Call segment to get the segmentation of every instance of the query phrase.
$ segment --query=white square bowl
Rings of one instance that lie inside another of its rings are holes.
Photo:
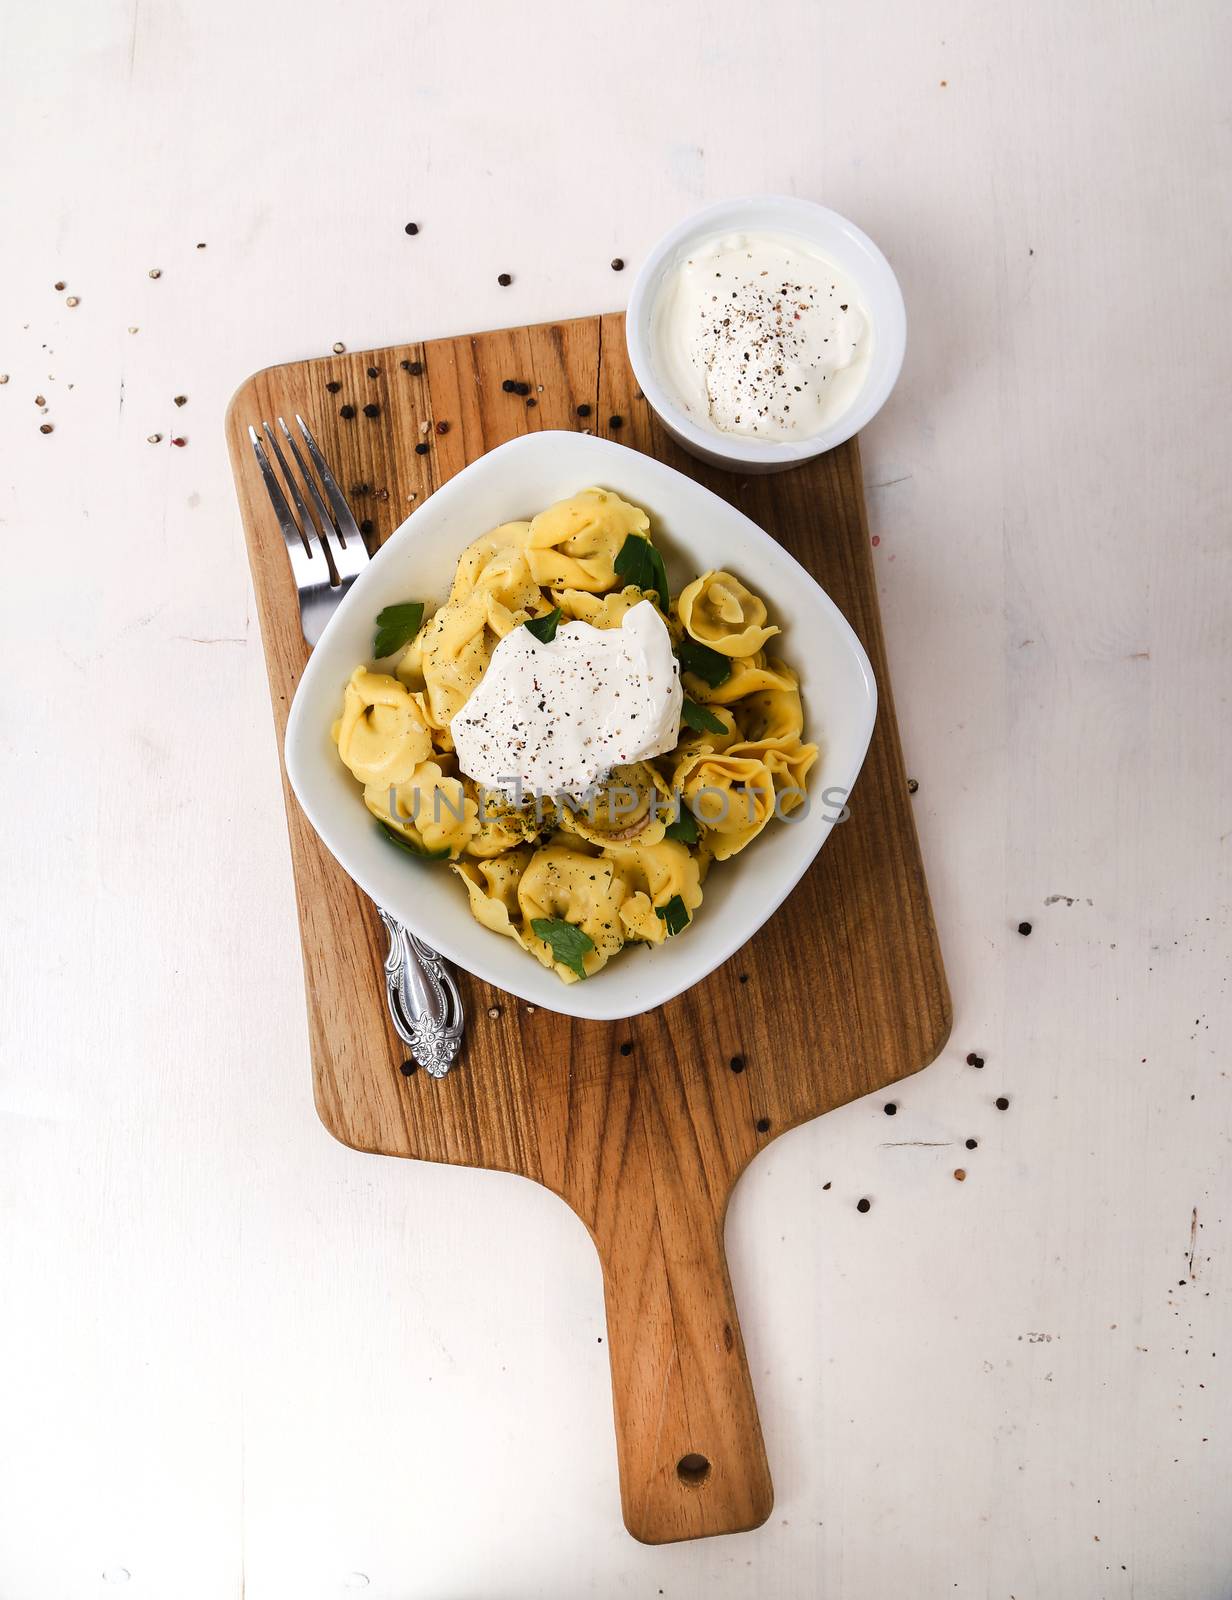
[[[537,1006],[579,1017],[612,1021],[648,1011],[693,986],[729,958],[768,919],[812,863],[853,787],[872,735],[877,689],[866,653],[833,601],[786,550],[738,510],[685,476],[640,452],[595,437],[546,430],[508,442],[476,461],[432,494],[389,538],[351,588],[310,657],[290,710],[284,758],[292,787],[310,822],[343,868],[372,899],[462,969]],[[594,484],[611,490],[650,513],[652,536],[663,554],[673,593],[707,569],[729,569],[767,601],[772,621],[782,627],[781,656],[799,675],[805,710],[805,737],[820,745],[821,757],[810,775],[807,814],[773,823],[733,860],[714,864],[706,880],[704,901],[688,930],[659,947],[626,949],[592,978],[567,986],[513,942],[481,926],[471,916],[464,887],[443,863],[417,862],[387,842],[363,803],[360,787],[340,761],[330,731],[354,666],[371,660],[375,616],[387,604],[416,599],[439,604],[449,590],[458,556],[471,541],[502,522],[523,518]]]

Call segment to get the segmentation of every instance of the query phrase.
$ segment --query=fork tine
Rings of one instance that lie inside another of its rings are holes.
[[[322,542],[328,553],[332,567],[338,568],[338,548],[331,536],[336,534],[333,520],[323,501],[315,480],[282,416],[277,418],[278,427],[299,468],[302,487],[306,490],[316,513],[316,519]]]
[[[310,456],[319,474],[334,513],[338,528],[344,545],[354,541],[364,553],[366,559],[362,536],[347,502],[331,472],[309,428],[302,416],[297,413],[295,419],[304,439]]]
[[[310,552],[322,551],[331,572],[331,583],[333,568],[332,555],[326,535],[326,527],[319,526],[301,492],[299,481],[287,462],[276,435],[268,422],[263,421],[262,428],[279,465],[296,509],[301,530]]]
[[[297,588],[310,587],[319,581],[317,574],[321,569],[317,564],[322,558],[322,552],[311,535],[311,529],[306,535],[297,524],[255,428],[249,425],[249,436],[287,548]]]
[[[331,565],[344,587],[355,578],[367,563],[368,557],[354,520],[335,483],[334,488],[345,513],[345,519],[356,530],[348,543],[324,504],[317,483],[284,419],[279,416],[278,425],[300,468],[304,483],[316,508],[321,523],[322,539],[326,546]]]

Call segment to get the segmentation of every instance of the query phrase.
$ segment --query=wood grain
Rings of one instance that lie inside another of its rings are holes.
[[[933,1059],[950,1033],[950,1003],[906,786],[881,633],[855,441],[792,474],[744,479],[706,469],[673,446],[640,396],[625,354],[622,317],[608,315],[292,364],[258,373],[237,392],[228,415],[228,436],[258,602],[279,740],[306,655],[287,559],[246,439],[248,422],[302,412],[377,544],[435,487],[499,442],[538,428],[587,428],[666,461],[730,500],[793,550],[845,612],[869,653],[881,690],[877,724],[852,811],[777,916],[718,973],[657,1011],[621,1024],[574,1020],[530,1007],[460,974],[469,1020],[461,1066],[441,1082],[399,1071],[405,1053],[385,1013],[382,933],[373,907],[326,853],[286,788],[287,813],[301,922],[316,1107],[335,1137],[358,1150],[520,1172],[566,1199],[596,1240],[604,1275],[624,1521],[636,1538],[654,1543],[754,1528],[770,1514],[773,1492],[723,1251],[723,1219],[736,1178],[762,1147],[792,1126],[916,1071]],[[527,398],[503,392],[506,377],[530,384]]]

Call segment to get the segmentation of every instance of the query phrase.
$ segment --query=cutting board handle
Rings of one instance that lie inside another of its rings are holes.
[[[749,1530],[765,1522],[773,1506],[773,1489],[723,1248],[722,1224],[704,1184],[680,1182],[681,1173],[648,1170],[645,1189],[622,1183],[626,1196],[639,1191],[638,1217],[598,1242],[603,1265],[623,1514],[627,1528],[638,1539],[649,1544]]]

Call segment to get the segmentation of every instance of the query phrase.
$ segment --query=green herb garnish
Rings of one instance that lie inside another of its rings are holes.
[[[700,836],[699,828],[694,814],[682,803],[678,817],[666,827],[665,837],[687,845],[696,844]]]
[[[406,602],[385,607],[377,616],[373,652],[375,658],[382,659],[395,653],[412,640],[420,629],[425,608],[423,602]]]
[[[695,675],[712,688],[717,688],[730,677],[732,668],[731,659],[690,637],[684,637],[677,650],[677,655],[683,669]]]
[[[656,908],[656,914],[665,922],[668,936],[675,936],[688,926],[691,920],[690,915],[680,895],[676,894],[670,899],[665,906]]]
[[[387,839],[404,851],[420,859],[431,860],[449,859],[452,853],[449,848],[437,851],[428,850],[426,847],[419,845],[384,822],[379,822],[378,827]]]
[[[564,920],[555,918],[549,919],[532,919],[531,927],[534,934],[549,946],[556,961],[570,969],[583,979],[587,976],[583,962],[584,956],[595,949],[593,941],[578,927]]]
[[[695,731],[706,731],[725,735],[728,730],[723,722],[710,710],[685,697],[682,708],[682,722]]]
[[[549,643],[554,640],[562,614],[561,609],[559,605],[543,616],[528,619],[523,625],[542,643]]]
[[[670,601],[667,576],[661,555],[647,539],[637,534],[628,534],[614,563],[615,573],[623,579],[625,586],[634,586],[645,592],[654,592],[658,596],[660,609],[667,611]]]

